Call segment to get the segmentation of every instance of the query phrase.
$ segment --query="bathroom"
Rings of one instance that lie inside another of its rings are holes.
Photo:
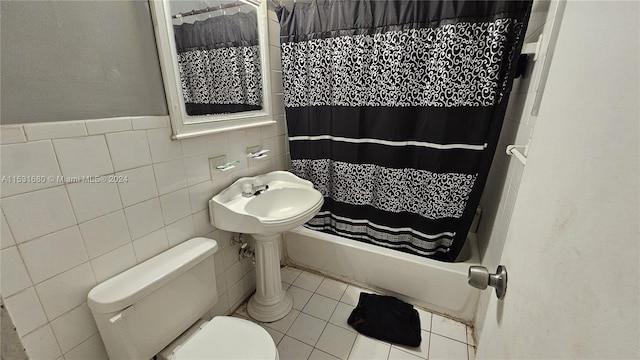
[[[98,284],[196,236],[216,239],[219,248],[214,256],[218,301],[206,316],[232,315],[256,290],[256,270],[250,258],[239,259],[234,234],[211,226],[208,201],[239,178],[292,168],[280,60],[280,27],[271,1],[267,13],[269,123],[176,140],[165,92],[149,3],[133,1],[40,1],[0,2],[2,85],[0,176],[53,176],[52,181],[18,183],[8,178],[1,186],[1,237],[2,359],[108,359],[107,354],[87,302],[87,293]],[[524,75],[514,81],[503,127],[480,204],[483,208],[476,229],[469,237],[472,262],[430,263],[427,270],[420,258],[357,251],[350,245],[338,246],[300,228],[285,234],[282,242],[283,282],[302,271],[400,297],[443,319],[454,319],[468,329],[465,358],[638,358],[640,333],[639,164],[639,5],[635,2],[534,1],[524,44],[542,40]],[[483,265],[492,272],[502,263],[509,271],[508,292],[500,301],[491,288],[481,292],[467,285],[466,272],[470,265]],[[99,183],[58,181],[61,176],[107,176],[128,181]],[[528,148],[526,165],[504,151],[512,144]],[[267,158],[247,158],[247,152],[269,149]],[[216,171],[216,165],[237,161],[230,171]],[[327,267],[331,259],[346,259],[335,266]]]

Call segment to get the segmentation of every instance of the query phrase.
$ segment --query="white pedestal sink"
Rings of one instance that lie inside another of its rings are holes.
[[[320,192],[314,189],[311,182],[299,178],[291,173],[283,171],[275,171],[264,175],[239,179],[209,201],[211,223],[219,229],[227,231],[253,235],[256,241],[256,294],[250,299],[247,309],[251,317],[261,322],[271,322],[281,319],[289,313],[293,304],[292,297],[281,287],[280,254],[278,244],[280,234],[307,222],[319,211],[323,203],[323,198]]]

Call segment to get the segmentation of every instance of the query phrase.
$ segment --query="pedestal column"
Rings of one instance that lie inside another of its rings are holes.
[[[252,235],[256,241],[255,257],[256,259],[256,292],[249,301],[247,306],[247,310],[250,316],[255,319],[262,322],[272,322],[280,319],[286,316],[292,308],[293,304],[293,298],[282,288],[280,266],[280,253],[278,243],[281,234],[273,235]]]

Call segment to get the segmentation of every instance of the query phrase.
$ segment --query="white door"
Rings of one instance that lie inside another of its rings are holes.
[[[640,187],[639,148],[640,128],[640,85],[639,33],[640,3],[636,1],[569,1],[566,7],[542,103],[501,261],[507,268],[509,277],[506,297],[502,302],[492,296],[476,353],[477,359],[599,358],[639,358],[640,281],[639,226]]]

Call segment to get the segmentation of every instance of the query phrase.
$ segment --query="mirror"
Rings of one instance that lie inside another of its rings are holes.
[[[241,0],[150,0],[159,55],[173,132],[173,138],[177,139],[257,126],[274,124],[271,114],[269,92],[269,70],[267,12],[265,1]]]

